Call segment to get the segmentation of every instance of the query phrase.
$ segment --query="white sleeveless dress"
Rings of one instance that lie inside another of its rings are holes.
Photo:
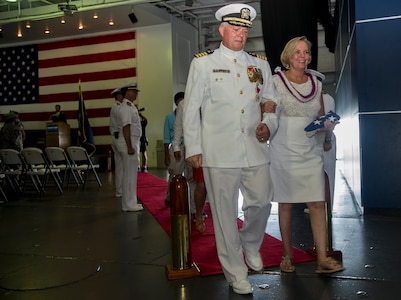
[[[324,201],[323,147],[322,142],[318,140],[317,135],[310,137],[307,136],[304,128],[317,117],[321,106],[320,99],[322,88],[322,84],[312,75],[305,84],[296,84],[288,81],[283,73],[282,77],[285,78],[285,84],[278,74],[273,76],[274,85],[280,96],[281,103],[277,110],[280,114],[278,132],[271,138],[269,147],[271,166],[271,174],[274,190],[274,197],[273,201],[284,203],[299,203],[319,201]],[[314,86],[315,92],[312,96],[305,100],[302,96],[310,94]]]

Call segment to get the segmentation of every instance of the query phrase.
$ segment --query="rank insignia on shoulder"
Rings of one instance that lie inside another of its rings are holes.
[[[210,50],[209,48],[209,50],[195,54],[194,56],[197,58],[199,58],[205,56],[206,56],[213,53],[214,51],[215,50]]]
[[[126,102],[128,106],[132,106],[132,103],[130,102]]]
[[[256,57],[260,59],[265,60],[267,61],[267,57],[256,53],[251,52],[247,52],[248,54],[254,57]]]

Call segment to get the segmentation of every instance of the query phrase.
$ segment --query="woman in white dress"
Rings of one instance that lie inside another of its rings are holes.
[[[316,249],[317,259],[316,273],[331,273],[343,270],[343,266],[327,255],[325,197],[325,188],[323,164],[323,145],[326,150],[330,147],[332,132],[335,125],[328,120],[324,121],[324,142],[317,137],[322,134],[316,134],[311,137],[307,136],[304,128],[318,117],[325,115],[322,97],[322,84],[316,76],[307,71],[307,67],[311,60],[311,43],[304,36],[291,39],[285,47],[281,55],[281,61],[287,70],[283,72],[278,67],[273,78],[274,85],[280,97],[280,104],[276,107],[271,103],[265,105],[264,111],[269,112],[275,108],[279,114],[279,127],[277,132],[270,140],[271,175],[274,188],[274,201],[279,202],[279,223],[284,249],[280,267],[283,272],[294,272],[292,244],[292,215],[294,203],[306,203],[310,213],[310,221]]]

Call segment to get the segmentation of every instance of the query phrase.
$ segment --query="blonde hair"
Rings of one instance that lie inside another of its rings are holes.
[[[296,48],[299,42],[303,41],[307,44],[310,55],[310,58],[308,64],[311,62],[311,51],[312,45],[310,41],[308,40],[306,36],[299,36],[301,37],[296,37],[288,41],[281,54],[280,57],[281,62],[286,69],[289,69],[291,57],[296,52]]]

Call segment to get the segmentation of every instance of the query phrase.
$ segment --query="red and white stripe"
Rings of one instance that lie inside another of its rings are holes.
[[[40,44],[38,46],[39,86],[39,103],[8,106],[1,106],[1,112],[7,112],[14,109],[19,112],[21,120],[26,130],[44,130],[46,122],[54,111],[55,104],[60,104],[62,109],[67,114],[67,121],[73,128],[77,128],[78,102],[78,83],[81,79],[81,87],[90,124],[92,128],[96,145],[107,145],[111,143],[111,138],[109,132],[109,117],[110,109],[114,103],[114,99],[110,94],[112,90],[125,84],[136,80],[136,45],[135,32],[115,34]]]

